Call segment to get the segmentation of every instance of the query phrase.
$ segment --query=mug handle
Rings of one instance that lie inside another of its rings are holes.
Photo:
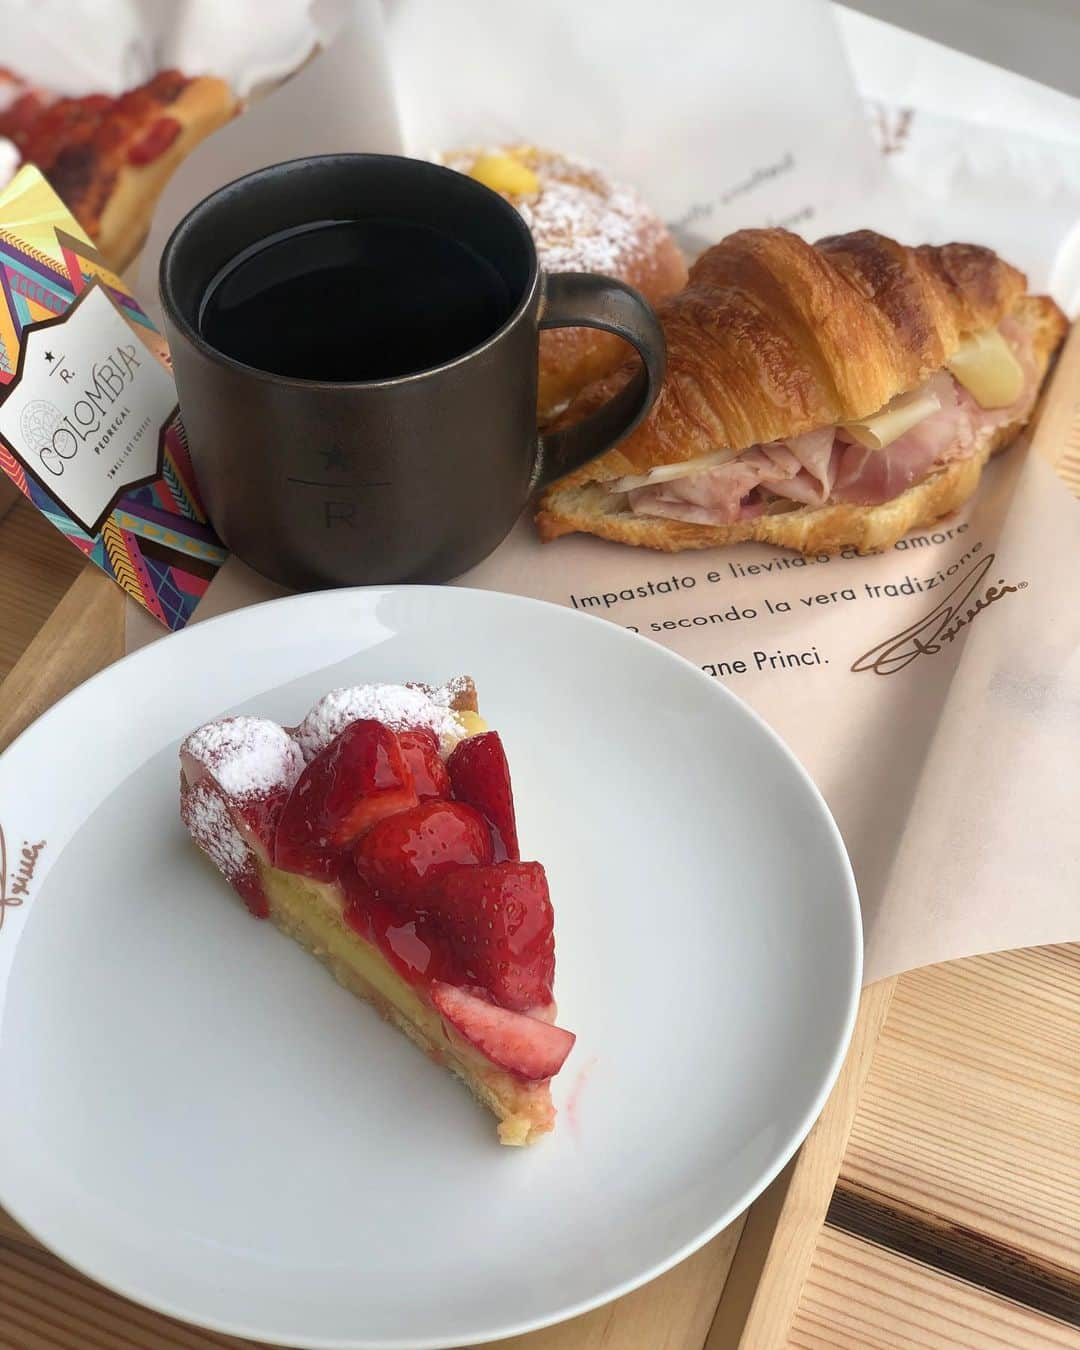
[[[660,392],[666,366],[666,343],[663,330],[653,308],[635,289],[613,278],[587,273],[557,273],[544,276],[544,297],[539,322],[540,330],[558,327],[590,327],[610,332],[630,342],[637,350],[643,364],[623,389],[597,411],[570,427],[540,435],[532,488],[541,487],[595,458],[631,432],[648,413]]]

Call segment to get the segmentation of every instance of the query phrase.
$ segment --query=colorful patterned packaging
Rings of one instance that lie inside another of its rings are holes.
[[[165,341],[35,167],[26,166],[0,194],[0,468],[69,540],[171,630],[183,627],[227,554],[207,522],[188,454]]]

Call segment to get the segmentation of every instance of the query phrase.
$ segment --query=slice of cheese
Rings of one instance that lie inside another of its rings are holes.
[[[984,409],[1007,407],[1019,398],[1024,384],[1023,370],[1016,356],[997,327],[967,338],[947,364],[947,369]]]
[[[675,463],[657,466],[644,475],[630,475],[608,481],[605,485],[611,492],[625,492],[633,489],[690,476],[737,458],[743,452],[725,448],[704,455]]]
[[[857,442],[867,448],[875,450],[883,449],[920,422],[941,409],[940,400],[933,394],[925,390],[917,390],[895,397],[878,412],[867,417],[843,423],[843,428]]]

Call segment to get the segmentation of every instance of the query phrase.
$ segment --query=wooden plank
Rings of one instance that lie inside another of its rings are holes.
[[[65,594],[86,563],[82,556],[27,500],[16,493],[17,501],[5,503],[11,507],[0,529],[0,578],[2,582],[2,621],[0,625],[0,679],[7,675],[36,634],[43,621]],[[8,480],[0,476],[0,482],[7,484]]]
[[[781,1343],[789,1327],[813,1256],[856,1112],[863,1083],[867,1078],[897,982],[892,978],[872,985],[863,990],[857,1024],[844,1066],[822,1114],[792,1165],[753,1207],[706,1344],[706,1350],[756,1350]]]
[[[5,1211],[0,1207],[0,1243],[16,1243],[31,1248],[42,1250],[42,1246]]]
[[[7,477],[0,473],[0,520],[4,517],[18,501],[22,499],[22,494]]]
[[[958,1225],[929,1210],[908,1206],[877,1190],[866,1191],[840,1183],[834,1193],[825,1221],[832,1228],[866,1240],[900,1255],[922,1262],[938,1271],[1080,1328],[1080,1279],[1067,1269],[1046,1265],[1030,1255],[998,1241],[982,1231]]]
[[[1059,946],[985,956],[909,973],[900,982],[861,1099],[829,1221],[1080,1326],[1080,946]]]
[[[850,1235],[825,1228],[790,1332],[779,1342],[760,1342],[760,1350],[783,1346],[793,1350],[1079,1350],[1080,1336],[1076,1329]]]
[[[147,1310],[86,1280],[43,1249],[32,1249],[0,1239],[0,1346],[5,1350],[29,1350],[40,1345],[56,1350],[171,1350],[208,1350],[212,1347],[245,1350],[253,1343],[192,1328]]]
[[[111,579],[92,565],[83,563],[81,572],[25,650],[22,657],[0,685],[0,750],[57,700],[123,654],[124,594]]]
[[[849,1324],[840,1271],[822,1269],[828,1251],[853,1253],[847,1281],[858,1284],[867,1238],[899,1262],[921,1261],[954,1299],[953,1284],[977,1289],[976,1345],[999,1343],[978,1338],[1003,1307],[1027,1306],[1016,1331],[1012,1312],[1001,1317],[1002,1344],[1058,1344],[1043,1338],[1048,1317],[1071,1329],[1052,1333],[1067,1345],[1080,1320],[1080,946],[1064,946],[983,956],[907,974],[897,981],[869,1071],[865,1076],[828,1217],[856,1246],[834,1245],[835,1231],[821,1230],[829,1171],[810,1167],[813,1151],[831,1130],[832,1101],[802,1152],[775,1220],[764,1226],[774,1239],[769,1254],[754,1270],[754,1215],[751,1211],[708,1345],[710,1350],[782,1346],[791,1327],[797,1345],[862,1346],[953,1345],[910,1323],[910,1309],[881,1300]],[[835,1297],[836,1306],[810,1313],[798,1296],[799,1271],[809,1266],[805,1299]],[[749,1289],[754,1319],[742,1321]]]
[[[1038,421],[1032,440],[1032,452],[1051,464],[1076,496],[1080,496],[1080,324],[1074,324],[1060,356],[1052,379],[1041,400]]]
[[[880,1187],[914,1207],[931,1207],[962,1225],[975,1227],[1010,1245],[1035,1251],[1049,1263],[1080,1268],[1080,945],[1065,945],[978,957],[907,974],[902,978],[854,1128],[841,1179],[857,1187]]]

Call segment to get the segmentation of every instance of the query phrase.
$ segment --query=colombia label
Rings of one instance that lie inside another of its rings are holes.
[[[0,402],[0,434],[22,464],[62,505],[87,534],[96,534],[121,496],[131,488],[152,482],[161,473],[165,431],[177,411],[175,385],[161,363],[138,341],[96,278],[63,315],[25,327],[16,371]]]
[[[183,627],[227,554],[207,521],[187,449],[165,340],[36,168],[26,165],[0,194],[0,469],[68,540],[168,628]]]

